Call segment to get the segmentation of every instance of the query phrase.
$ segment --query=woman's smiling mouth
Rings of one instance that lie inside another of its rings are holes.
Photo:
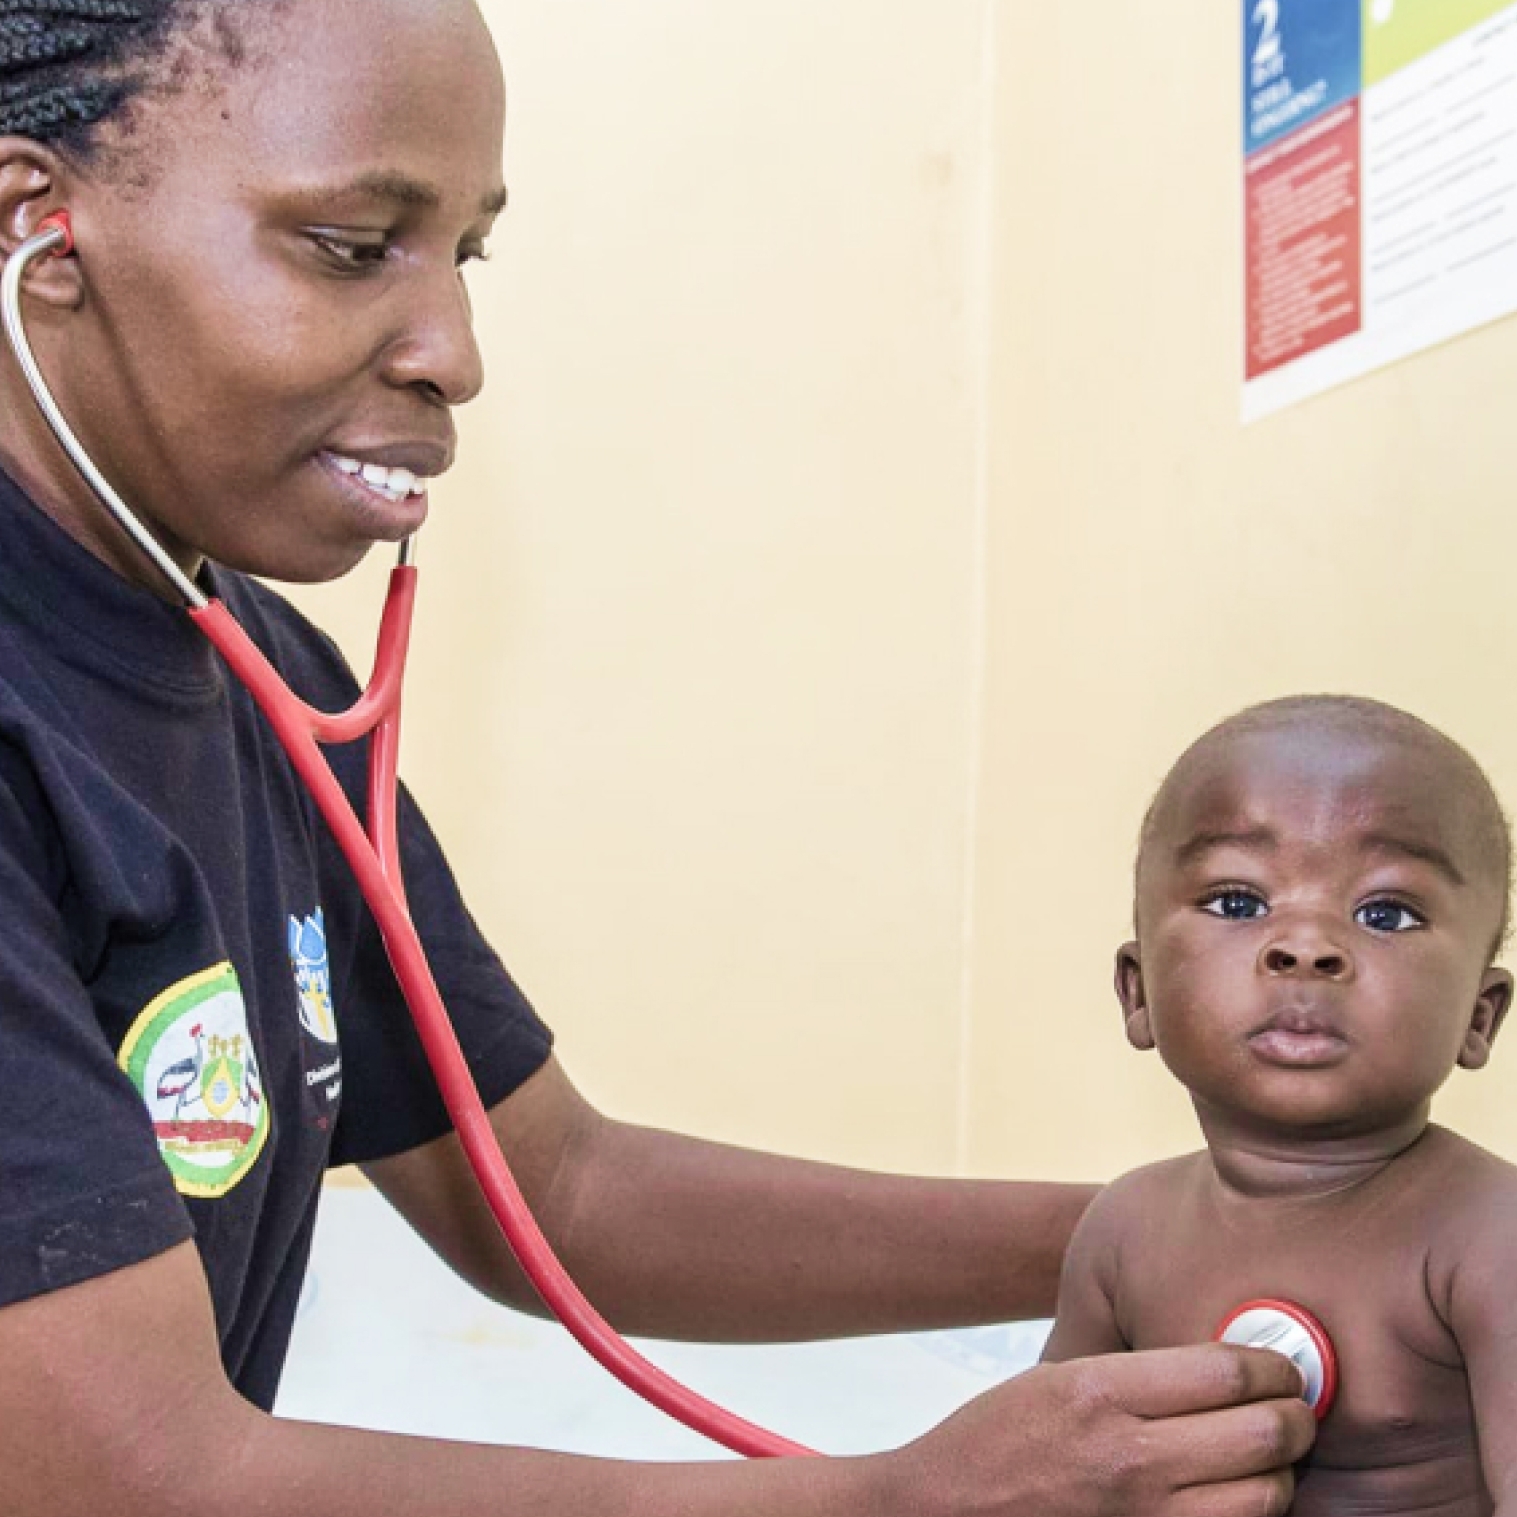
[[[337,484],[346,500],[359,514],[361,532],[377,541],[400,541],[418,532],[428,516],[430,479],[402,466],[388,466],[326,450],[317,457],[326,475]]]
[[[427,482],[405,467],[390,468],[378,463],[368,463],[336,453],[330,452],[323,456],[344,475],[362,482],[396,504],[409,497],[426,495]]]

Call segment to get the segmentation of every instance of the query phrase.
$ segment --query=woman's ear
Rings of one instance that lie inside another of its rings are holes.
[[[1458,1059],[1459,1066],[1468,1069],[1480,1069],[1488,1062],[1492,1045],[1501,1028],[1512,1000],[1513,990],[1513,976],[1504,969],[1493,968],[1487,970],[1482,980],[1481,989],[1462,1043]]]
[[[67,208],[68,172],[62,160],[45,146],[21,137],[0,137],[0,261],[6,260],[35,233],[45,218]],[[83,287],[77,262],[71,258],[51,257],[35,261],[26,274],[25,287],[29,299],[63,309],[75,309],[82,299]]]
[[[1123,1010],[1127,1038],[1133,1047],[1142,1051],[1149,1051],[1155,1047],[1143,979],[1139,943],[1134,941],[1123,944],[1117,951],[1115,963],[1115,989]]]

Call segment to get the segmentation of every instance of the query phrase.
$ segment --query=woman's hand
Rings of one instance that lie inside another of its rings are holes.
[[[1300,1373],[1280,1354],[1208,1345],[1080,1360],[1039,1367],[974,1401],[932,1432],[885,1459],[882,1510],[922,1517],[1212,1517],[1280,1517],[1289,1510],[1294,1488],[1291,1466],[1310,1449],[1316,1421],[1302,1397]]]

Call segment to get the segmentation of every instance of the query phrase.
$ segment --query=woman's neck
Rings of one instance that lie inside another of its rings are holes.
[[[0,404],[7,421],[0,435],[0,467],[55,524],[119,575],[168,601],[175,599],[161,575],[154,570],[91,489],[37,413],[29,393],[13,394],[14,384],[21,382],[9,364],[0,376]],[[199,572],[202,561],[198,555],[166,544],[165,548],[191,578]]]

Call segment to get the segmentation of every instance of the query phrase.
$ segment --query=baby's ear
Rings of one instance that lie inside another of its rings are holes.
[[[1513,976],[1505,969],[1491,968],[1484,975],[1479,995],[1461,1046],[1458,1061],[1460,1067],[1473,1070],[1483,1068],[1489,1059],[1491,1047],[1503,1024],[1513,996]]]
[[[1140,946],[1135,940],[1122,945],[1117,951],[1115,963],[1115,989],[1123,1010],[1127,1038],[1132,1046],[1142,1051],[1149,1051],[1155,1048],[1142,972]]]

